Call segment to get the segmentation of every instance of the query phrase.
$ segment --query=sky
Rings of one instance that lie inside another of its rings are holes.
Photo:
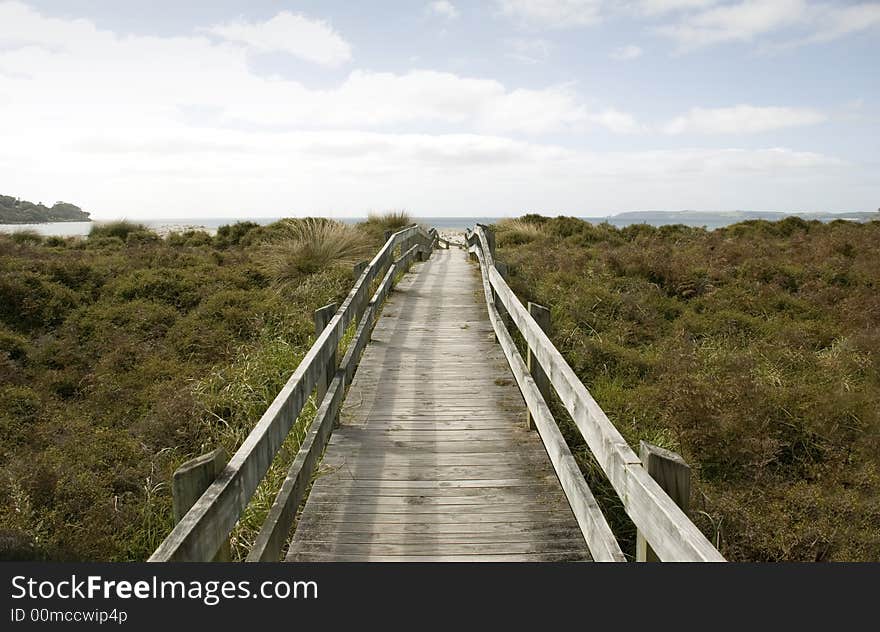
[[[126,0],[0,0],[0,193],[47,204],[62,200],[77,204],[98,218],[264,217],[286,215],[362,216],[371,211],[406,209],[418,216],[510,216],[531,212],[595,217],[630,210],[683,210],[874,211],[880,203],[880,2],[821,0],[529,0],[368,2],[285,0]]]

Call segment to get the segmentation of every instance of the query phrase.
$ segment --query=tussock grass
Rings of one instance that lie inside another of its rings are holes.
[[[528,243],[546,236],[546,233],[540,225],[523,218],[511,219],[507,218],[501,220],[495,224],[495,228],[499,245],[515,245]]]
[[[145,225],[124,220],[102,223],[95,223],[90,229],[89,238],[108,237],[117,237],[125,241],[130,233],[150,232]]]
[[[373,250],[365,234],[353,226],[332,220],[309,218],[301,220],[294,220],[289,222],[286,229],[286,238],[266,245],[263,251],[264,264],[270,276],[277,286],[286,286],[298,282],[305,276],[313,274],[328,267],[337,265],[350,267],[370,256]]]
[[[36,245],[41,244],[44,240],[43,236],[33,229],[24,229],[13,232],[9,236],[10,240],[19,245]]]
[[[385,231],[390,231],[395,232],[415,223],[409,213],[405,210],[393,210],[383,213],[370,212],[366,221],[357,226],[371,239],[374,245],[382,243]]]

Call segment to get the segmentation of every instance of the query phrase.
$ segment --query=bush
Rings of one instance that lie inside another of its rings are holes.
[[[542,239],[503,239],[504,227],[498,224],[498,258],[517,270],[509,282],[521,298],[553,307],[553,341],[624,436],[635,447],[644,438],[681,453],[694,472],[693,519],[711,540],[720,540],[722,553],[731,560],[880,560],[880,539],[875,525],[880,516],[880,457],[875,444],[880,431],[880,302],[876,290],[880,282],[880,223],[836,222],[825,224],[792,218],[779,222],[749,221],[713,231],[683,226],[613,228],[564,217],[541,222]],[[605,493],[607,482],[598,478],[576,429],[560,414],[560,425],[626,551],[631,550],[633,534],[618,500]]]
[[[42,243],[44,239],[41,234],[34,230],[28,229],[15,231],[8,236],[15,243],[21,245],[38,245]]]
[[[215,237],[215,242],[218,247],[224,248],[239,245],[243,237],[253,230],[260,228],[258,223],[246,221],[244,222],[237,222],[233,224],[220,226]]]
[[[7,273],[0,274],[0,319],[14,329],[29,330],[50,327],[60,322],[65,316],[78,302],[78,295],[62,285],[45,279],[39,275],[31,272]]]
[[[112,284],[112,289],[119,298],[125,300],[144,299],[162,302],[184,310],[188,310],[197,305],[200,299],[200,290],[203,280],[193,273],[172,268],[156,268],[137,270],[120,278]]]
[[[105,237],[115,237],[125,241],[131,233],[151,232],[144,225],[123,220],[103,223],[94,223],[90,229],[89,235],[89,239]]]

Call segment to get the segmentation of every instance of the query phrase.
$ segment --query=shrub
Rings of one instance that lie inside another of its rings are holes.
[[[15,231],[8,236],[15,243],[21,245],[37,245],[43,243],[44,237],[35,230],[29,229]]]
[[[49,327],[58,323],[78,301],[78,295],[62,285],[45,279],[40,275],[30,272],[0,274],[0,319],[14,328],[26,330]]]
[[[140,298],[162,302],[186,310],[195,306],[200,301],[200,290],[203,280],[191,272],[186,272],[172,268],[155,268],[137,270],[113,282],[112,289],[121,300],[132,300]]]
[[[104,237],[116,237],[124,241],[128,238],[129,234],[139,232],[150,232],[145,225],[123,220],[103,223],[94,223],[90,229],[89,235],[89,239]]]
[[[880,373],[877,369],[880,355],[880,252],[873,244],[880,240],[880,223],[835,222],[826,224],[793,218],[780,222],[749,221],[713,231],[683,226],[617,228],[558,217],[543,222],[544,239],[503,241],[500,225],[498,258],[517,269],[509,282],[521,298],[554,307],[551,338],[627,440],[635,447],[640,439],[657,441],[681,453],[694,472],[693,519],[730,560],[880,560],[880,542],[875,525],[880,516],[880,460],[875,443],[880,431]],[[576,431],[560,416],[560,426],[626,551],[634,542],[619,500],[609,496]]]
[[[248,221],[225,225],[223,225],[218,228],[215,238],[215,242],[218,247],[226,248],[230,246],[239,245],[243,237],[253,230],[259,228],[259,224]]]

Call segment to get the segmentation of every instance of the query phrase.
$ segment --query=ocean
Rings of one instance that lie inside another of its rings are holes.
[[[794,215],[809,219],[828,221],[839,219],[854,221],[866,221],[872,219],[880,219],[880,213],[853,212],[849,213],[790,213],[755,211],[714,212],[680,211],[638,211],[602,217],[579,217],[593,223],[607,222],[619,228],[635,224],[647,224],[655,226],[678,224],[714,229],[742,221],[755,219],[778,220]],[[184,218],[153,220],[131,219],[163,234],[170,232],[195,229],[215,233],[220,226],[241,221],[251,221],[264,225],[279,220],[280,216],[270,217],[232,217]],[[28,224],[0,224],[0,232],[10,233],[25,230],[33,230],[45,236],[86,236],[95,222],[67,222]],[[490,224],[498,221],[499,217],[414,217],[418,222],[441,229],[464,229],[476,223]],[[336,218],[347,223],[355,223],[365,220],[365,217]]]

